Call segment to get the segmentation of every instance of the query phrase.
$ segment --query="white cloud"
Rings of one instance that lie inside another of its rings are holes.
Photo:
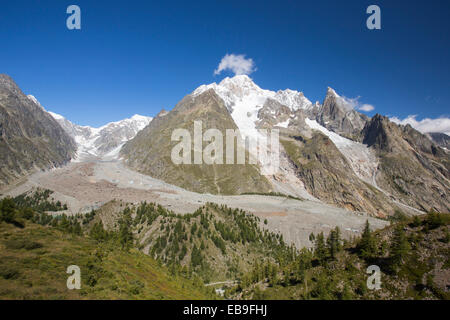
[[[348,110],[352,109],[361,110],[359,111],[369,112],[374,110],[375,108],[373,105],[369,104],[363,104],[359,101],[360,97],[361,96],[359,96],[355,98],[348,98],[344,96],[340,96],[337,101],[340,101],[341,106],[342,106],[348,109]]]
[[[355,98],[348,98],[344,96],[341,96],[336,99],[340,102],[341,106],[342,106],[350,110],[351,109],[355,109],[359,105],[359,101],[358,101],[360,97],[359,96]]]
[[[245,58],[245,55],[241,54],[237,55],[233,54],[226,54],[222,59],[214,73],[216,75],[220,74],[223,71],[228,70],[232,71],[236,75],[244,75],[242,74],[248,75],[257,70],[256,69],[253,60],[250,58]]]
[[[450,135],[450,118],[444,117],[433,119],[429,118],[425,118],[420,121],[416,120],[417,115],[410,115],[402,120],[397,117],[391,117],[390,120],[398,124],[404,125],[409,124],[414,128],[419,131],[423,133],[432,132],[440,132],[445,134]]]
[[[373,111],[376,108],[372,105],[368,104],[363,104],[362,106],[358,108],[359,110],[367,112]]]

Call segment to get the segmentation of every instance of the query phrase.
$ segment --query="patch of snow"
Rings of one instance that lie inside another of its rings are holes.
[[[290,119],[286,119],[288,120],[281,122],[277,124],[276,125],[276,126],[284,128],[288,128],[288,126]]]
[[[351,140],[343,137],[334,132],[330,131],[326,128],[322,126],[315,120],[313,120],[306,118],[305,121],[308,126],[312,129],[317,130],[321,132],[330,138],[335,145],[339,148],[342,147],[349,146],[353,143],[356,143]]]
[[[34,103],[38,106],[45,111],[44,107],[42,106],[35,96],[34,96],[30,94],[31,95],[27,95],[28,98]]]
[[[292,110],[295,111],[299,109],[307,109],[312,108],[312,104],[310,100],[305,97],[302,92],[300,92],[293,90],[287,89],[285,90],[280,90],[275,94],[273,98],[280,103],[287,106]]]
[[[50,111],[47,112],[56,120],[61,120],[65,118],[63,116]]]
[[[339,96],[334,89],[330,87],[328,87],[327,90],[327,95],[333,95],[338,98],[340,98],[340,94]]]

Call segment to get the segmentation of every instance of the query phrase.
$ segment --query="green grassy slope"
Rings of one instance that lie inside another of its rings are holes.
[[[196,277],[188,279],[170,271],[159,262],[128,245],[124,245],[123,233],[108,232],[108,240],[99,241],[96,237],[89,236],[88,229],[95,215],[95,212],[82,216],[68,217],[64,215],[53,217],[44,213],[41,208],[52,208],[56,206],[45,191],[39,190],[35,193],[13,199],[7,198],[0,201],[0,299],[202,299],[215,298],[210,289],[206,289]],[[81,268],[81,290],[68,290],[66,283],[69,276],[66,272],[69,265],[76,265]]]
[[[161,266],[153,259],[136,250],[124,251],[116,248],[109,244],[101,244],[86,237],[66,233],[54,228],[27,222],[25,228],[20,228],[8,223],[0,222],[0,299],[206,299],[212,297],[197,287],[189,280],[170,274],[167,269]],[[81,270],[81,290],[67,290],[66,282],[69,275],[66,271],[67,267],[74,264],[79,266]]]
[[[252,266],[255,261],[261,261],[265,260],[274,262],[282,259],[289,260],[294,249],[285,243],[280,235],[275,234],[261,228],[262,223],[257,217],[238,209],[232,209],[225,206],[209,203],[190,214],[179,215],[165,209],[153,203],[143,203],[133,206],[127,205],[118,201],[114,201],[107,204],[97,212],[91,224],[97,224],[100,220],[108,231],[117,231],[126,224],[133,236],[133,245],[168,266],[171,270],[175,270],[190,277],[195,275],[201,278],[205,283],[228,280],[239,280]]]

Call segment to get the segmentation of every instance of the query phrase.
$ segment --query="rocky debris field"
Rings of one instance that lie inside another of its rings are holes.
[[[97,208],[114,199],[134,203],[145,201],[158,203],[167,208],[181,214],[195,211],[199,207],[208,202],[223,204],[233,208],[241,208],[260,217],[261,226],[275,232],[280,232],[286,241],[293,243],[298,247],[310,246],[309,233],[327,232],[336,226],[340,227],[345,238],[358,234],[362,229],[367,218],[373,228],[381,228],[389,223],[386,221],[370,217],[362,213],[358,213],[330,206],[319,201],[301,200],[278,196],[254,195],[222,196],[191,192],[128,169],[119,161],[97,161],[95,162],[71,163],[61,168],[33,174],[26,181],[19,185],[3,191],[4,195],[16,196],[37,187],[49,189],[55,192],[52,195],[55,199],[67,204],[69,208],[68,214],[84,213]]]

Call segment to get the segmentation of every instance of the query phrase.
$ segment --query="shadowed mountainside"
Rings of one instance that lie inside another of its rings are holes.
[[[0,162],[1,166],[0,173],[0,185],[9,183],[34,170],[45,169],[60,166],[69,161],[73,157],[76,146],[73,140],[61,127],[42,107],[26,96],[9,76],[0,73]]]

